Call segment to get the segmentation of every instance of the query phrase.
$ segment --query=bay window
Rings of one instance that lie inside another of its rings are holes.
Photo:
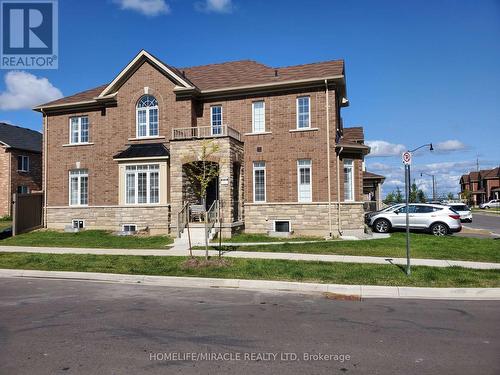
[[[125,167],[125,200],[126,204],[152,204],[159,203],[159,164],[151,164],[149,165],[130,165]]]

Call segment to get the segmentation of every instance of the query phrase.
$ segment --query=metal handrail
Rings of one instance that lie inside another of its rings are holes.
[[[181,234],[186,226],[187,226],[189,219],[189,202],[186,202],[183,206],[183,208],[178,212],[177,217],[177,237],[181,238]]]
[[[221,125],[219,126],[206,126],[196,127],[176,128],[172,129],[172,140],[178,140],[198,138],[209,138],[224,137],[228,136],[237,140],[241,142],[241,135],[238,131],[231,127],[227,125]]]
[[[206,214],[206,232],[205,234],[208,241],[209,234],[212,229],[215,225],[219,218],[218,215],[218,207],[219,201],[215,200],[207,211]]]

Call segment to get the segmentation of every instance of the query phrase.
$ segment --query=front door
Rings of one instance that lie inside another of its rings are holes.
[[[206,207],[207,211],[210,208],[214,201],[218,199],[219,193],[218,188],[219,184],[219,180],[216,176],[209,184],[207,188],[207,196]]]

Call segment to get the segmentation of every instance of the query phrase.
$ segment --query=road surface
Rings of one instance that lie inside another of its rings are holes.
[[[473,212],[473,223],[463,223],[463,226],[476,229],[480,229],[487,230],[496,234],[500,235],[500,215],[495,216]]]
[[[500,302],[397,300],[344,301],[328,299],[319,294],[305,295],[286,293],[269,293],[222,289],[214,290],[39,279],[0,279],[0,374],[239,374],[482,374],[500,374]]]

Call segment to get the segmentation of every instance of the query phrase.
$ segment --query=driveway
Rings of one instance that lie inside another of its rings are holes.
[[[386,300],[346,301],[327,299],[320,294],[299,294],[180,288],[73,281],[29,279],[0,279],[0,374],[7,374],[229,374],[483,374],[500,374],[500,318],[498,301],[464,301]],[[214,355],[209,361],[200,356],[207,353]]]

